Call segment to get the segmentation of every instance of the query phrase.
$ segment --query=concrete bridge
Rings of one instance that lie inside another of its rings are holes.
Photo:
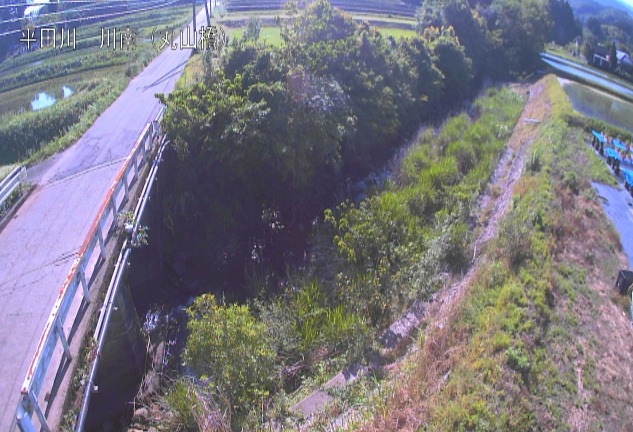
[[[88,316],[93,308],[101,308],[101,304],[95,304],[97,290],[92,288],[100,283],[100,273],[109,256],[109,249],[117,237],[117,214],[128,201],[133,188],[143,183],[137,180],[143,166],[156,151],[161,142],[158,124],[161,109],[154,93],[170,93],[192,51],[185,49],[167,49],[154,59],[128,86],[119,98],[96,120],[94,124],[74,146],[29,170],[29,179],[36,187],[0,232],[0,431],[17,430],[18,416],[22,430],[56,430],[68,386],[69,376],[77,356]],[[204,10],[198,14],[197,21],[203,24]]]

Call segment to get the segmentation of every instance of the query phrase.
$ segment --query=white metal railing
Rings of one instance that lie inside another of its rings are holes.
[[[133,222],[129,228],[128,237],[122,246],[119,255],[99,316],[93,337],[94,349],[90,356],[93,360],[90,366],[81,406],[74,432],[83,432],[93,391],[101,353],[104,347],[118,291],[124,275],[128,267],[130,252],[134,244],[137,235],[147,202],[148,202],[164,149],[168,143],[164,136],[162,142],[157,152],[134,212]]]
[[[26,168],[22,166],[19,166],[11,171],[11,173],[0,182],[0,218],[7,211],[6,204],[7,199],[12,195],[15,190],[19,188],[26,178],[27,174]]]
[[[78,315],[68,315],[80,285],[82,289],[81,304],[89,303],[93,279],[106,257],[106,243],[115,236],[112,235],[117,224],[117,215],[126,203],[130,188],[138,178],[140,170],[160,136],[160,121],[164,112],[163,106],[155,119],[148,124],[140,135],[109,190],[83,244],[79,250],[68,275],[59,292],[58,296],[47,321],[21,388],[21,395],[16,415],[17,424],[22,432],[36,431],[31,415],[35,412],[41,430],[47,432],[51,431],[38,399],[52,359],[59,342],[64,351],[58,369],[64,366],[65,361],[72,358],[68,341],[72,334],[65,334],[64,327],[67,319],[71,318],[73,323]],[[93,255],[96,249],[100,255]]]

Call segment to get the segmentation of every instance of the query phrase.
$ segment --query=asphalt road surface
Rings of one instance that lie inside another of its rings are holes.
[[[603,208],[606,214],[614,225],[619,234],[623,249],[627,257],[629,265],[629,269],[633,269],[633,200],[629,192],[622,187],[618,189],[599,183],[591,183],[601,199]],[[613,275],[614,281],[617,275]]]
[[[59,291],[98,211],[117,173],[146,124],[155,118],[160,108],[154,94],[171,92],[191,53],[188,49],[166,49],[149,64],[128,86],[117,100],[98,118],[94,124],[75,145],[31,170],[37,186],[0,234],[0,431],[8,431],[16,413],[22,383],[43,329]],[[204,10],[197,17],[198,23],[203,23]]]

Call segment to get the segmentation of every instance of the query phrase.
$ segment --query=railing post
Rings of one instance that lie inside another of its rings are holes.
[[[121,180],[123,181],[124,189],[124,193],[126,197],[127,197],[129,190],[129,184],[127,178],[127,174],[124,170]]]
[[[141,156],[142,160],[145,160],[146,157],[147,149],[145,145],[142,145],[140,150],[141,152]]]
[[[36,395],[34,394],[32,390],[29,390],[28,397],[29,397],[29,401],[38,417],[41,426],[41,430],[45,432],[51,432],[49,427],[45,416],[39,405]]]
[[[113,215],[113,225],[116,225],[117,221],[117,211],[115,199],[115,193],[113,193],[110,198],[110,205]]]
[[[16,417],[17,423],[19,428],[21,432],[37,432],[31,420],[30,415],[23,405],[23,401],[21,401],[18,406]]]
[[[103,218],[102,218],[98,221],[97,228],[97,237],[99,242],[100,250],[100,256],[102,260],[105,260],[106,258],[105,242],[103,234]]]
[[[134,169],[134,177],[132,178],[137,178],[139,173],[139,166],[138,161],[136,155],[133,157],[132,161]]]
[[[64,351],[65,355],[68,359],[72,359],[72,355],[70,349],[68,341],[64,332],[62,324],[59,318],[59,316],[56,320],[56,324],[55,325],[57,334],[62,344]]]
[[[78,269],[78,277],[83,289],[84,299],[86,303],[90,303],[89,292],[89,286],[85,276],[85,261],[86,260],[82,259]]]

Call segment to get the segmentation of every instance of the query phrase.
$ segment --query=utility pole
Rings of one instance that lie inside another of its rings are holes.
[[[210,19],[209,8],[208,4],[209,0],[203,0],[204,2],[205,10],[207,21],[207,26],[209,27],[211,26]]]
[[[192,5],[193,3],[193,29],[194,39],[196,36],[196,0],[193,0]]]

